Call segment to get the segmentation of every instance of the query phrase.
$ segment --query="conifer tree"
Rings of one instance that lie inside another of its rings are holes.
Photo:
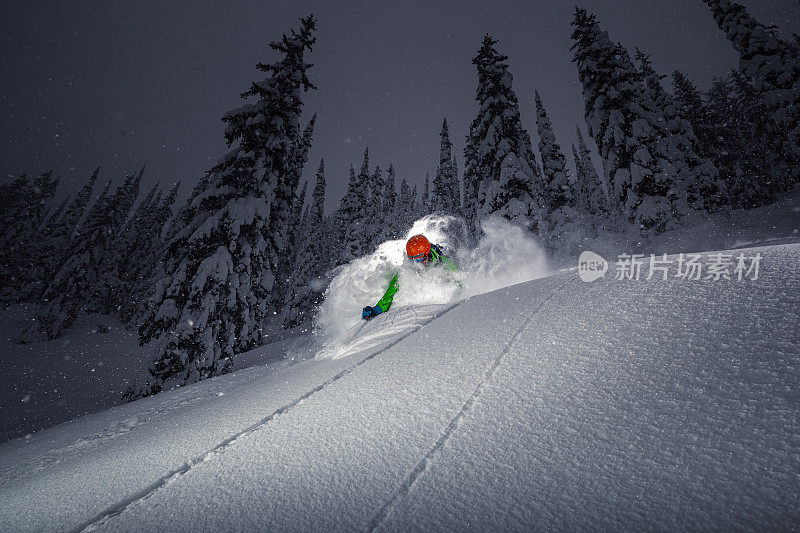
[[[29,330],[24,336],[24,340],[34,339],[36,330],[48,339],[55,339],[73,324],[79,313],[84,310],[92,293],[95,289],[99,279],[99,270],[108,242],[108,222],[111,209],[111,198],[108,194],[111,184],[110,179],[87,215],[80,232],[70,245],[70,254],[58,270],[52,277],[43,293],[44,306],[38,316],[35,330]]]
[[[731,163],[729,178],[735,199],[735,206],[748,209],[765,205],[775,200],[781,191],[780,185],[781,181],[775,181],[775,172],[784,166],[783,155],[775,153],[769,134],[769,120],[760,95],[751,82],[739,72],[734,70],[729,78],[733,96],[726,102],[717,92],[709,93],[709,111],[712,130],[720,135],[720,156]]]
[[[551,122],[537,90],[535,96],[539,150],[541,154],[544,184],[539,216],[539,232],[544,241],[545,248],[552,253],[559,253],[569,255],[579,250],[589,230],[586,221],[590,218],[578,210],[575,201],[575,196],[570,186],[566,164],[566,159],[555,136]]]
[[[381,241],[392,238],[396,238],[401,230],[401,225],[398,219],[399,214],[398,209],[398,201],[396,187],[396,174],[392,163],[390,164],[387,173],[383,195],[383,206],[382,210],[385,224],[383,232],[381,237]]]
[[[477,229],[480,220],[494,213],[534,229],[537,225],[539,214],[538,204],[542,195],[541,179],[533,152],[529,135],[521,125],[517,98],[512,88],[512,76],[508,69],[507,58],[495,50],[496,41],[487,34],[478,53],[472,60],[477,69],[478,83],[476,98],[479,108],[478,113],[471,126],[464,152],[465,168],[464,174],[466,211],[467,217]]]
[[[163,252],[162,234],[166,225],[172,214],[171,207],[175,200],[178,184],[173,187],[166,199],[162,199],[156,184],[141,201],[131,216],[124,230],[114,245],[114,255],[117,259],[118,269],[116,273],[120,289],[112,294],[115,313],[124,323],[133,324],[145,313],[147,302],[157,281],[157,273],[161,273],[160,265]]]
[[[576,124],[576,135],[578,142],[577,150],[573,145],[573,154],[576,170],[576,194],[579,199],[576,203],[580,209],[595,217],[599,227],[606,229],[611,229],[611,225],[608,219],[609,213],[608,199],[601,179],[595,168],[591,158],[591,152],[586,143],[580,129]]]
[[[4,274],[0,278],[0,301],[11,302],[31,301],[41,292],[42,283],[47,273],[45,269],[45,250],[41,244],[40,230],[48,215],[48,201],[52,199],[60,181],[52,176],[52,171],[48,171],[31,180],[24,175],[10,184],[3,199],[3,236],[2,240],[3,252],[0,256],[0,268]]]
[[[150,366],[151,380],[138,394],[158,393],[167,382],[179,385],[227,372],[231,369],[233,355],[250,349],[263,341],[262,331],[278,310],[270,308],[288,223],[287,217],[298,179],[298,156],[306,140],[301,129],[302,93],[314,87],[307,75],[310,64],[305,61],[305,54],[315,43],[316,22],[312,15],[301,19],[301,28],[269,44],[281,57],[273,63],[256,65],[269,76],[253,85],[241,98],[255,100],[227,113],[222,119],[227,125],[224,138],[233,148],[204,178],[181,213],[180,225],[169,246],[165,264],[166,275],[157,285],[150,308],[139,331],[142,344],[158,338],[156,355]]]
[[[675,173],[674,180],[689,213],[698,214],[716,211],[730,203],[727,189],[720,179],[718,170],[711,160],[697,155],[703,152],[690,122],[681,115],[673,98],[663,87],[661,83],[662,76],[656,73],[647,54],[637,49],[638,68],[644,79],[644,94],[653,114],[663,120],[659,123],[663,137],[659,146],[659,155],[670,164]]]
[[[347,191],[341,201],[336,214],[339,236],[339,253],[338,263],[343,264],[363,255],[369,243],[369,232],[368,209],[370,197],[369,152],[366,148],[360,172],[356,174],[351,164]]]
[[[577,64],[585,102],[585,116],[590,134],[597,144],[603,163],[604,177],[609,186],[612,205],[619,206],[623,219],[644,233],[657,233],[677,226],[683,219],[690,220],[696,207],[704,208],[704,186],[716,184],[709,177],[712,169],[690,152],[688,133],[680,135],[665,128],[665,114],[646,93],[642,73],[637,70],[625,49],[611,42],[607,33],[601,30],[594,16],[583,9],[577,9],[573,21],[573,61]]]
[[[382,169],[377,165],[370,179],[369,193],[369,202],[367,208],[366,230],[367,240],[366,253],[370,252],[382,241],[382,237],[386,229],[384,220],[385,216],[384,208],[386,200],[385,196],[386,190],[386,180],[384,179]]]
[[[120,256],[126,255],[127,251],[125,247],[131,244],[120,240],[127,226],[129,215],[138,195],[144,168],[137,174],[128,176],[122,184],[110,198],[102,215],[103,227],[94,244],[94,267],[96,279],[92,280],[86,300],[86,310],[91,313],[96,312],[112,314],[118,309],[126,294],[120,278],[124,266],[120,263]]]
[[[566,159],[556,139],[551,122],[538,92],[535,90],[535,98],[537,118],[537,127],[539,139],[539,150],[542,160],[543,175],[545,185],[542,197],[547,212],[552,212],[570,203],[572,199],[567,176]]]
[[[416,209],[418,217],[422,217],[431,214],[430,184],[430,176],[428,172],[426,172],[422,194],[418,200],[417,209]]]
[[[324,209],[326,182],[324,171],[324,160],[320,160],[320,164],[316,174],[316,180],[311,202],[301,235],[302,239],[298,244],[299,253],[294,264],[292,283],[291,299],[284,313],[283,326],[289,328],[294,327],[310,319],[316,306],[321,302],[327,282],[324,278],[324,274],[328,267],[327,257],[329,253],[330,244],[329,239],[330,235],[324,222]]]
[[[416,186],[413,192],[404,176],[401,180],[399,194],[397,201],[398,237],[403,236],[410,228],[413,223],[417,208],[416,203]]]
[[[432,198],[432,207],[436,212],[449,215],[454,215],[458,213],[460,204],[460,198],[457,172],[452,151],[452,144],[450,140],[446,117],[443,121],[440,137],[440,157],[438,169],[433,181],[431,194]]]
[[[775,157],[775,165],[772,169],[773,186],[782,191],[800,182],[800,59],[794,46],[778,37],[773,31],[750,16],[744,7],[728,0],[704,0],[720,28],[724,32],[740,56],[740,71],[753,84],[767,117],[766,130],[771,149]]]
[[[679,70],[674,70],[672,76],[673,100],[679,115],[689,121],[700,143],[701,155],[710,157],[711,146],[715,139],[709,131],[709,119],[706,105],[703,99],[703,95],[695,83]]]

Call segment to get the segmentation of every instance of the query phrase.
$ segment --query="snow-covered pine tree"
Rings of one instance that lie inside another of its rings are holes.
[[[464,213],[464,190],[463,175],[459,173],[458,168],[457,160],[455,152],[453,152],[452,157],[453,166],[453,170],[456,180],[456,188],[458,196],[457,208],[457,214],[463,217]]]
[[[754,85],[768,119],[766,133],[776,160],[772,171],[773,187],[784,190],[800,182],[800,59],[794,46],[778,37],[772,29],[760,23],[750,16],[744,7],[728,0],[703,0],[709,7],[720,29],[724,32],[740,56],[740,70]]]
[[[420,197],[418,191],[418,185],[415,183],[412,189],[412,190],[411,194],[414,202],[414,211],[415,215],[418,210],[419,205],[420,201]]]
[[[63,215],[71,199],[70,197],[65,197],[59,204],[51,208],[47,213],[42,223],[37,231],[43,236],[50,235],[52,231],[58,224],[60,219]]]
[[[419,216],[423,216],[431,214],[432,210],[431,193],[430,178],[430,174],[426,171],[422,194],[419,200]]]
[[[117,312],[117,303],[122,297],[121,282],[119,278],[119,258],[115,243],[125,223],[138,190],[142,172],[127,177],[123,184],[116,189],[113,195],[109,195],[110,180],[87,216],[86,220],[70,242],[67,256],[58,269],[48,281],[42,297],[44,305],[37,319],[37,330],[49,339],[58,338],[72,323],[81,311],[113,313]],[[23,334],[23,340],[30,340],[35,337],[33,329]]]
[[[305,200],[307,195],[308,185],[308,180],[305,180],[299,188],[293,202],[290,237],[290,250],[294,248],[296,244],[295,240],[303,238],[301,234],[304,226],[304,218],[306,215],[306,211]]]
[[[298,235],[302,221],[308,182],[304,181],[301,187],[299,185],[313,139],[313,133],[317,116],[315,113],[304,130],[301,141],[295,144],[292,156],[292,168],[290,172],[290,178],[284,186],[288,195],[288,189],[293,188],[290,194],[291,200],[289,211],[283,216],[287,221],[287,240],[285,249],[289,251],[293,248],[295,239]]]
[[[600,176],[595,169],[592,159],[591,152],[586,143],[580,127],[576,125],[576,137],[578,141],[577,150],[573,145],[573,155],[577,174],[576,179],[577,186],[575,190],[581,199],[575,203],[583,210],[596,218],[598,228],[612,229],[609,213],[608,197]]]
[[[23,175],[6,184],[0,184],[0,239],[0,243],[4,248],[13,237],[17,229],[17,213],[21,208],[23,195],[23,191],[27,183],[27,177]]]
[[[24,174],[10,182],[0,187],[0,200],[2,207],[2,212],[0,215],[0,235],[3,237],[1,242],[4,250],[8,250],[16,239],[23,229],[22,225],[25,221],[23,216],[29,196],[30,183],[28,176]],[[10,254],[5,254],[2,259],[6,262],[11,260]]]
[[[401,179],[396,211],[397,217],[398,237],[404,236],[406,232],[410,229],[414,221],[414,217],[416,212],[416,188],[413,192],[404,176]]]
[[[390,163],[385,181],[385,186],[383,194],[383,206],[382,210],[384,218],[384,229],[380,241],[396,238],[402,230],[399,223],[398,218],[397,204],[396,175],[393,165]]]
[[[145,226],[140,240],[142,244],[137,246],[131,259],[132,268],[127,271],[129,290],[128,300],[119,313],[120,318],[127,323],[139,325],[148,309],[149,302],[158,281],[165,276],[164,262],[167,242],[163,236],[169,234],[170,222],[173,218],[173,208],[181,182],[176,182],[163,200],[160,199],[160,194],[154,199],[151,214],[152,219],[149,224]]]
[[[115,314],[128,324],[137,315],[141,313],[148,294],[143,295],[140,290],[142,282],[154,282],[150,277],[154,269],[152,251],[153,247],[158,248],[160,243],[152,237],[158,235],[157,216],[161,200],[158,185],[154,185],[141,201],[133,212],[124,229],[113,245],[113,258],[116,263],[115,275],[119,283],[119,288],[111,293]]]
[[[115,193],[111,196],[103,214],[103,229],[95,244],[94,268],[97,278],[89,285],[90,289],[88,294],[86,310],[91,313],[97,312],[108,314],[114,314],[118,311],[120,302],[125,298],[125,294],[120,277],[121,266],[119,254],[124,254],[121,248],[116,248],[119,240],[127,226],[129,215],[138,195],[144,168],[137,174],[128,176],[122,185],[116,189]],[[125,243],[120,243],[121,247],[125,247]]]
[[[573,165],[575,169],[575,174],[571,184],[571,188],[576,208],[583,213],[592,215],[591,208],[590,191],[586,171],[583,167],[583,163],[576,147],[572,142],[571,149],[573,160]]]
[[[576,208],[575,197],[571,189],[566,164],[566,159],[557,140],[550,120],[539,93],[535,90],[536,117],[539,142],[538,147],[541,154],[544,185],[540,202],[539,221],[539,233],[547,250],[552,253],[570,255],[579,250],[591,228],[587,228],[589,220],[587,216]]]
[[[709,131],[709,118],[706,104],[703,99],[703,94],[692,80],[679,70],[674,70],[672,74],[673,101],[679,115],[689,121],[699,142],[701,155],[711,157],[709,150],[715,139]]]
[[[452,144],[449,138],[449,132],[446,118],[444,118],[440,135],[440,159],[436,174],[433,180],[431,195],[432,199],[432,208],[435,212],[448,215],[458,215],[460,204],[460,198],[457,172],[452,151]]]
[[[676,187],[685,198],[689,212],[699,215],[709,212],[714,212],[730,204],[729,194],[724,183],[720,181],[719,172],[710,159],[698,156],[702,150],[690,122],[681,116],[673,98],[663,87],[661,83],[662,76],[655,71],[648,55],[637,48],[638,68],[644,79],[644,94],[650,104],[653,114],[664,119],[659,124],[664,136],[659,144],[660,150],[659,154],[663,160],[668,161],[675,172],[674,182]]]
[[[551,122],[538,92],[535,91],[536,116],[537,130],[539,138],[538,148],[542,159],[542,165],[544,184],[542,198],[546,213],[550,213],[572,202],[572,197],[569,185],[566,164],[566,159],[555,136]]]
[[[366,148],[360,172],[356,174],[351,164],[347,191],[341,201],[336,213],[339,248],[338,259],[338,264],[344,264],[363,255],[369,239],[368,214],[370,178],[369,173],[369,152]]]
[[[71,242],[69,255],[51,279],[43,292],[43,306],[37,318],[37,326],[23,335],[23,340],[32,340],[36,330],[49,339],[55,339],[73,324],[79,313],[85,309],[90,295],[94,290],[99,278],[98,270],[105,254],[108,241],[108,214],[111,209],[111,198],[108,194],[111,184],[109,180],[90,210],[78,233]]]
[[[70,251],[69,246],[72,240],[79,230],[81,222],[87,210],[96,180],[99,174],[99,167],[92,174],[87,182],[79,191],[76,196],[68,201],[61,214],[49,224],[42,239],[44,247],[42,258],[42,263],[45,274],[42,280],[42,285],[36,297],[40,299],[51,279],[68,257]]]
[[[18,302],[34,300],[40,294],[47,274],[45,261],[46,257],[43,235],[39,232],[49,213],[48,203],[54,196],[59,183],[59,179],[52,177],[52,171],[47,171],[31,180],[24,176],[10,184],[9,198],[4,198],[3,215],[3,251],[0,264],[3,274],[0,278],[0,301],[9,302]]]
[[[314,87],[306,74],[311,65],[303,59],[315,42],[316,21],[312,15],[301,19],[301,28],[269,44],[281,57],[272,64],[257,64],[258,69],[269,74],[265,80],[255,83],[241,97],[256,99],[226,114],[222,119],[227,125],[224,138],[234,147],[206,176],[181,215],[181,225],[170,243],[165,262],[166,276],[158,283],[151,306],[139,331],[141,344],[158,339],[156,355],[150,366],[151,380],[138,394],[156,394],[167,382],[179,385],[227,372],[231,369],[233,356],[263,342],[262,329],[277,310],[269,308],[285,232],[272,236],[286,227],[287,206],[295,187],[297,145],[303,142],[300,121],[303,105],[301,94]]]
[[[735,198],[734,206],[749,209],[769,204],[777,198],[780,190],[773,180],[775,168],[782,168],[781,155],[776,154],[771,144],[767,114],[760,95],[751,82],[740,72],[733,70],[729,79],[732,94],[724,97],[721,93],[727,93],[727,89],[715,85],[719,91],[709,92],[709,112],[712,131],[718,134],[720,157],[730,165],[729,177]]]
[[[316,174],[315,186],[312,195],[312,201],[305,220],[302,240],[299,244],[292,277],[292,298],[284,312],[283,326],[287,328],[295,327],[311,318],[313,310],[321,301],[328,281],[323,277],[329,265],[328,258],[330,251],[330,234],[324,220],[324,208],[326,184],[324,169],[324,160],[320,160],[320,164]]]
[[[482,46],[472,62],[477,68],[478,84],[476,99],[479,108],[478,113],[471,125],[464,152],[465,166],[464,176],[467,217],[477,230],[481,219],[495,213],[532,229],[537,227],[539,212],[538,205],[542,195],[541,178],[534,156],[529,135],[523,128],[520,119],[518,101],[512,87],[513,78],[508,68],[507,57],[499,54],[495,48],[496,40],[486,34]]]
[[[369,179],[369,202],[367,206],[366,233],[367,239],[364,253],[369,253],[373,251],[376,246],[382,242],[382,238],[387,228],[386,213],[383,211],[385,204],[386,181],[383,176],[383,172],[380,166],[377,166]]]
[[[280,251],[274,258],[276,281],[275,289],[271,293],[271,308],[280,311],[291,299],[291,277],[294,265],[297,232],[302,219],[302,211],[305,200],[305,193],[298,190],[312,140],[316,117],[316,113],[306,126],[300,139],[293,144],[289,158],[290,163],[285,179],[279,181],[279,186],[276,190],[268,230],[270,249]]]
[[[668,144],[664,142],[666,136],[660,125],[664,118],[654,112],[654,103],[646,96],[641,73],[637,70],[625,49],[612,43],[607,33],[602,31],[594,16],[583,9],[576,9],[573,21],[573,60],[577,65],[585,102],[585,116],[590,136],[596,141],[603,163],[604,176],[608,184],[612,206],[619,206],[623,219],[644,233],[658,232],[677,226],[680,220],[688,214],[685,192],[675,186],[675,177],[680,170],[673,167],[672,162],[664,157]]]

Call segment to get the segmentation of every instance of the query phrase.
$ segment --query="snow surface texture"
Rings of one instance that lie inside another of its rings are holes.
[[[15,305],[0,311],[0,367],[4,369],[0,376],[0,442],[20,436],[30,436],[35,432],[80,416],[110,408],[123,402],[123,396],[130,386],[147,373],[148,364],[152,355],[152,347],[139,347],[136,333],[127,329],[114,317],[100,314],[80,315],[76,325],[57,340],[17,344],[20,331],[24,331],[40,310],[36,305]],[[274,340],[260,349],[237,355],[236,369],[260,365],[285,357],[308,358],[312,343],[310,334],[303,334],[303,328],[284,330],[278,329],[265,335]]]
[[[398,271],[400,287],[390,309],[394,325],[391,329],[397,336],[421,326],[455,303],[470,297],[541,277],[549,273],[544,253],[529,233],[497,216],[482,222],[483,235],[475,248],[468,245],[466,225],[463,220],[452,216],[429,215],[415,222],[404,239],[385,241],[370,255],[357,259],[342,267],[331,283],[315,322],[315,332],[322,345],[317,358],[332,358],[346,356],[364,348],[362,343],[351,344],[364,325],[361,319],[361,309],[367,305],[375,305],[387,289],[391,279]],[[405,244],[409,237],[423,233],[432,243],[442,246],[445,254],[456,263],[459,272],[451,272],[443,268],[428,268],[405,259]],[[424,306],[410,315],[400,310]]]
[[[251,368],[125,405],[0,445],[0,530],[216,531],[241,530],[507,530],[792,529],[800,522],[800,398],[797,393],[800,366],[800,244],[747,250],[763,256],[759,280],[747,281],[621,281],[610,277],[588,284],[569,271],[466,299],[415,331],[380,348],[345,357]],[[390,314],[364,327],[364,336],[389,334]]]

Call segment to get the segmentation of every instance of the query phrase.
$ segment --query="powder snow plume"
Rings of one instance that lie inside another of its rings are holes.
[[[545,276],[549,272],[544,253],[536,241],[522,228],[499,217],[492,217],[482,223],[482,235],[476,247],[469,246],[466,225],[463,219],[449,216],[429,215],[415,222],[404,239],[387,241],[378,246],[372,254],[354,260],[341,268],[331,282],[315,320],[314,330],[319,340],[329,346],[346,337],[361,321],[361,309],[367,305],[375,305],[386,290],[393,275],[399,271],[400,288],[395,296],[390,313],[417,306],[452,304],[469,297]],[[455,261],[458,272],[451,272],[443,268],[426,268],[405,258],[405,244],[408,238],[421,233],[433,243],[441,246],[447,256]]]

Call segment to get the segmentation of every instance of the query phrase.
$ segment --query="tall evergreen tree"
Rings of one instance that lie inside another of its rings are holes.
[[[369,202],[367,206],[367,218],[365,222],[367,239],[365,253],[369,253],[380,243],[389,223],[385,221],[386,215],[384,211],[385,202],[386,184],[381,167],[377,165],[370,179],[369,193]]]
[[[795,47],[781,39],[772,30],[751,17],[743,6],[728,0],[703,0],[710,8],[714,18],[740,56],[740,70],[753,84],[768,119],[766,133],[776,160],[772,173],[773,185],[782,191],[800,182],[800,60]]]
[[[42,236],[39,232],[48,215],[48,202],[52,199],[60,181],[52,176],[52,171],[48,171],[31,180],[25,176],[11,183],[8,190],[8,197],[3,199],[3,252],[0,256],[0,267],[3,272],[0,283],[0,301],[11,302],[29,301],[39,295],[44,277],[46,276],[45,251],[40,245]]]
[[[731,165],[729,178],[737,207],[752,208],[765,205],[776,199],[781,190],[781,180],[775,181],[775,170],[784,167],[783,155],[775,153],[768,131],[769,127],[767,115],[761,96],[752,83],[741,72],[731,71],[730,82],[733,93],[731,98],[727,102],[715,92],[709,93],[709,109],[712,132],[719,133],[720,154],[730,162],[731,154],[733,160]],[[731,109],[730,114],[725,114],[726,107]]]
[[[155,258],[149,255],[154,247],[158,249],[160,243],[151,236],[158,234],[161,227],[158,223],[157,218],[161,200],[158,185],[154,185],[139,203],[122,232],[115,242],[113,248],[113,257],[116,263],[115,277],[118,282],[118,289],[112,292],[112,305],[121,319],[129,323],[133,317],[141,313],[144,301],[150,294],[141,294],[142,283],[154,283],[150,276],[154,270],[153,262]]]
[[[369,240],[369,230],[368,209],[370,197],[369,152],[366,148],[360,172],[356,174],[351,164],[347,191],[341,201],[336,214],[339,246],[339,264],[344,264],[364,254]]]
[[[80,312],[86,308],[90,295],[94,293],[100,278],[100,268],[109,243],[109,215],[112,211],[112,198],[108,195],[112,181],[109,180],[87,215],[80,232],[70,245],[70,254],[50,280],[43,293],[44,305],[37,318],[37,326],[24,335],[25,340],[33,339],[36,330],[49,339],[56,338],[72,325]]]
[[[404,176],[400,183],[399,195],[397,201],[398,237],[404,235],[410,228],[414,221],[417,207],[416,204],[416,187],[413,192]]]
[[[533,152],[529,135],[522,127],[517,98],[512,88],[512,76],[508,68],[507,57],[499,54],[495,48],[496,41],[487,34],[478,53],[472,60],[477,69],[478,83],[476,98],[479,108],[478,113],[471,125],[464,152],[465,168],[464,174],[466,210],[468,219],[477,227],[480,220],[494,213],[530,227],[536,227],[539,215],[538,204],[542,195],[541,179]]]
[[[645,233],[662,231],[677,226],[682,219],[691,219],[692,209],[703,197],[694,198],[693,194],[709,183],[708,177],[711,170],[690,153],[689,135],[672,134],[665,126],[665,114],[646,93],[642,73],[637,70],[625,49],[611,42],[607,33],[601,30],[594,16],[583,9],[577,9],[573,21],[573,61],[577,64],[585,102],[585,116],[590,134],[597,144],[603,163],[604,176],[609,186],[612,204],[620,207],[622,217]],[[686,184],[694,189],[688,191]]]
[[[644,94],[654,114],[662,119],[659,123],[663,132],[663,138],[660,144],[659,155],[670,164],[675,173],[674,181],[676,186],[685,197],[686,207],[692,213],[714,212],[730,203],[727,189],[720,179],[718,170],[712,161],[699,155],[702,151],[699,141],[690,122],[681,116],[673,98],[663,87],[661,83],[662,76],[655,71],[648,55],[637,48],[638,68],[644,79]]]
[[[103,229],[96,242],[94,251],[96,255],[94,267],[96,278],[89,286],[89,290],[86,311],[91,312],[96,312],[112,314],[119,308],[120,303],[125,297],[125,291],[120,278],[121,272],[124,268],[119,259],[126,254],[125,245],[130,244],[119,240],[127,226],[129,215],[138,195],[144,168],[137,174],[128,176],[122,185],[116,189],[115,193],[110,197],[103,215]]]
[[[401,225],[398,219],[399,214],[398,209],[398,201],[396,187],[396,174],[392,163],[390,164],[387,173],[383,195],[383,209],[385,227],[380,241],[393,238],[396,238],[401,230]]]
[[[576,135],[578,142],[577,150],[573,145],[573,154],[576,170],[576,191],[579,199],[575,202],[580,208],[591,215],[599,218],[598,228],[610,229],[608,198],[601,179],[593,164],[590,150],[587,146],[580,128],[576,125]]]
[[[702,93],[695,83],[679,70],[674,70],[672,76],[672,82],[674,101],[678,114],[689,121],[700,143],[701,155],[710,156],[710,151],[714,138],[709,129],[709,117]]]
[[[292,277],[292,298],[284,313],[283,327],[294,327],[310,319],[314,308],[321,302],[324,289],[327,284],[323,276],[329,265],[328,258],[330,251],[330,235],[324,222],[324,209],[326,182],[324,171],[324,160],[320,160],[320,164],[316,174],[316,180],[311,202],[298,245],[299,254],[294,264],[294,271]]]
[[[430,175],[426,172],[422,194],[418,200],[416,211],[419,217],[422,217],[431,214],[432,208],[430,189]]]
[[[432,208],[437,212],[449,215],[454,215],[458,213],[460,205],[460,197],[458,179],[448,128],[446,117],[443,121],[440,136],[440,157],[438,169],[433,181],[432,192]]]
[[[310,64],[305,61],[305,54],[315,43],[316,22],[312,15],[301,19],[301,28],[269,44],[281,57],[272,64],[257,64],[258,69],[269,74],[265,80],[253,83],[250,90],[242,94],[243,100],[254,96],[256,100],[228,113],[222,119],[227,125],[225,137],[229,145],[236,146],[206,175],[181,214],[181,226],[169,246],[165,265],[167,274],[158,284],[149,310],[139,331],[142,344],[158,338],[156,355],[150,367],[151,380],[139,394],[157,393],[167,381],[179,385],[227,372],[231,369],[233,356],[263,342],[262,330],[277,310],[270,308],[288,223],[287,216],[298,178],[298,157],[306,140],[301,130],[302,93],[314,87],[307,75]]]
[[[557,253],[569,256],[580,249],[590,228],[586,228],[588,216],[577,209],[574,194],[569,183],[566,159],[557,140],[549,117],[537,90],[535,96],[538,134],[544,181],[543,193],[540,200],[539,231],[546,249],[552,253]]]
[[[552,212],[571,202],[571,194],[568,181],[566,163],[566,159],[556,139],[551,122],[538,92],[535,90],[535,96],[537,123],[539,142],[538,148],[542,159],[542,165],[544,177],[544,192],[542,199],[547,212]]]

